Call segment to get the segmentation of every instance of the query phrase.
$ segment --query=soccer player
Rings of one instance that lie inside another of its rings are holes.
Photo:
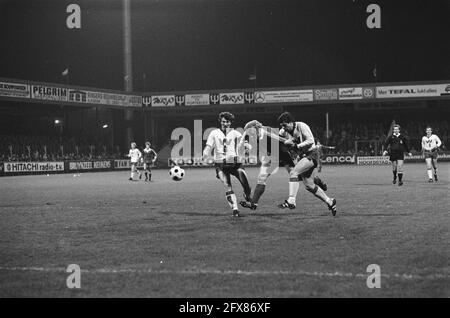
[[[211,156],[211,151],[214,150],[214,157],[216,172],[216,176],[224,185],[226,192],[226,199],[233,211],[233,216],[239,217],[238,205],[236,196],[232,188],[231,179],[231,175],[235,176],[241,184],[244,190],[244,197],[246,201],[250,200],[251,190],[245,170],[241,166],[242,164],[238,156],[239,146],[244,144],[241,133],[230,127],[235,119],[234,115],[228,112],[221,112],[219,115],[219,120],[220,128],[213,130],[209,135],[203,153],[203,158],[205,159]]]
[[[428,176],[429,178],[428,182],[433,182],[432,168],[434,168],[434,179],[437,183],[438,179],[437,172],[437,153],[439,148],[442,144],[440,138],[436,135],[432,133],[432,128],[427,126],[426,131],[426,136],[423,136],[422,141],[422,151],[423,151],[426,163]]]
[[[157,157],[157,153],[151,148],[151,144],[148,140],[146,143],[145,141],[145,147],[143,150],[143,158],[142,158],[145,177],[145,181],[152,181],[151,179],[152,175],[150,166],[156,161]]]
[[[296,195],[298,191],[300,177],[303,182],[306,189],[319,199],[326,203],[333,216],[335,216],[337,211],[336,204],[336,199],[328,197],[325,193],[314,181],[313,173],[318,164],[319,156],[317,146],[316,148],[314,137],[309,127],[306,123],[296,121],[292,114],[285,112],[279,116],[278,121],[281,128],[279,132],[279,136],[286,138],[285,144],[289,149],[290,153],[298,152],[298,160],[290,171],[289,188],[289,198],[279,205],[280,208],[287,208],[294,209],[296,205]]]
[[[131,167],[131,175],[129,179],[131,181],[133,181],[135,171],[136,172],[137,172],[139,176],[139,179],[143,178],[141,173],[137,168],[138,163],[142,156],[142,155],[138,148],[136,148],[136,143],[134,142],[131,143],[131,148],[129,151],[128,157],[130,157]]]
[[[393,134],[387,138],[384,144],[384,149],[383,156],[385,156],[389,153],[392,164],[393,178],[393,184],[396,184],[398,174],[398,185],[401,186],[403,185],[403,172],[404,154],[406,151],[410,157],[411,155],[406,137],[400,134],[401,126],[397,124],[393,126]]]
[[[260,142],[259,152],[260,150],[261,163],[260,170],[257,179],[257,184],[250,202],[244,201],[240,202],[241,206],[255,210],[257,209],[259,200],[265,191],[266,186],[269,176],[279,167],[285,167],[286,171],[289,173],[295,166],[294,162],[286,146],[281,141],[277,141],[278,145],[278,150],[271,151],[272,140],[270,135],[265,132],[261,123],[255,120],[254,120],[247,123],[244,128],[246,135],[249,131],[248,128],[254,128],[257,136],[260,140],[266,136],[267,136],[267,144],[264,148]],[[314,183],[326,191],[327,187],[317,175],[314,179]],[[270,126],[265,128],[270,129]]]

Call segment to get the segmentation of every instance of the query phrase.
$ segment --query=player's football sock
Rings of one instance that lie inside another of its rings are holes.
[[[332,204],[328,206],[329,210],[331,211],[333,216],[335,216],[337,212],[336,204],[336,202],[337,204],[336,199],[332,198],[332,200],[331,198]]]
[[[244,170],[240,169],[238,169],[238,178],[244,190],[244,195],[246,200],[249,201],[250,201],[251,197],[251,188],[249,184],[247,176]]]
[[[260,198],[264,192],[265,190],[265,184],[257,184],[255,188],[255,189],[251,202],[253,204],[257,204]]]
[[[324,202],[329,206],[331,206],[333,202],[332,202],[331,198],[329,198],[321,188],[316,185],[315,186],[313,189],[308,189],[310,188],[306,189],[315,195],[315,196]]]
[[[152,181],[151,178],[152,180],[152,175],[150,172],[148,175],[148,180],[151,181]]]
[[[397,170],[393,170],[393,180],[396,181],[397,177]]]
[[[433,178],[432,172],[432,169],[427,169],[427,173],[430,180],[431,179]]]
[[[438,180],[437,171],[435,171],[434,176],[435,181],[437,182]]]
[[[403,178],[403,174],[404,173],[400,172],[398,174],[399,183],[398,181],[398,186],[402,186],[403,185],[402,176]]]
[[[298,178],[290,178],[289,185],[289,197],[287,201],[290,204],[296,205],[296,198],[299,187],[299,185]]]
[[[226,195],[227,201],[232,209],[235,210],[237,210],[238,209],[236,196],[233,191],[229,191],[225,193],[227,194]]]

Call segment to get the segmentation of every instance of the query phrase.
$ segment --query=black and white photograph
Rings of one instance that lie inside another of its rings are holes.
[[[128,298],[169,299],[166,312],[211,317],[227,313],[276,313],[281,307],[276,300],[315,298],[450,298],[450,0],[0,0],[0,298]]]

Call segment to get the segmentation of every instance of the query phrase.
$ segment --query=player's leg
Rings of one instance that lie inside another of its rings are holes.
[[[429,182],[433,182],[433,175],[432,166],[433,168],[432,159],[430,155],[429,157],[426,153],[426,158],[425,158],[427,170],[428,180]]]
[[[147,164],[148,180],[151,181],[152,181],[152,169],[151,164],[153,163],[149,163]]]
[[[302,181],[301,180],[297,175],[297,178],[291,177],[291,172],[294,168],[294,166],[285,165],[285,168],[289,176],[289,197],[280,204],[278,204],[278,207],[283,209],[287,208],[291,209],[295,209],[296,205],[295,204],[296,199],[299,188],[299,181]],[[289,199],[292,197],[294,199]]]
[[[244,168],[242,168],[239,164],[236,168],[232,169],[232,173],[239,181],[243,188],[244,192],[244,199],[248,202],[252,201],[251,200],[251,188],[249,184],[248,178]]]
[[[271,167],[271,163],[270,162],[261,165],[260,171],[257,178],[257,183],[252,199],[252,204],[253,204],[257,206],[259,200],[265,191],[266,184],[268,179],[270,176],[272,171]]]
[[[281,208],[285,208],[287,207],[291,209],[295,208],[296,202],[296,198],[299,187],[299,176],[306,172],[315,167],[313,160],[305,157],[300,160],[289,172],[289,196],[287,200],[283,203],[278,206]]]
[[[396,184],[397,180],[397,160],[391,159],[392,165],[393,179],[392,183],[395,184]]]
[[[138,173],[139,179],[142,179],[142,174],[140,170],[138,168],[138,163],[136,163],[136,172]]]
[[[227,170],[220,167],[216,167],[216,177],[221,181],[224,186],[226,193],[226,198],[229,205],[232,208],[233,212],[233,216],[239,216],[237,201],[236,195],[235,194],[232,188],[231,181],[230,173]]]
[[[435,153],[434,155],[433,153],[432,161],[432,165],[434,169],[434,178],[436,182],[438,181],[437,170],[437,153]]]
[[[335,215],[337,211],[336,206],[336,200],[333,198],[328,197],[323,190],[314,183],[314,178],[312,177],[312,173],[314,168],[312,168],[311,171],[306,172],[300,176],[302,179],[306,189],[319,199],[326,203],[331,212],[332,212],[333,216]]]
[[[134,177],[135,163],[131,163],[131,172],[129,180],[132,181]]]
[[[257,178],[257,183],[255,187],[253,195],[251,199],[250,203],[243,201],[240,202],[241,206],[252,209],[252,210],[256,210],[258,205],[259,200],[263,193],[264,193],[267,181],[270,175],[270,162],[263,162],[260,167],[260,171]]]
[[[144,162],[143,167],[143,169],[145,177],[145,181],[148,181],[148,177],[147,164],[148,163]]]
[[[398,159],[397,162],[397,169],[398,181],[398,185],[401,186],[403,185],[403,179],[402,181],[403,175],[403,166],[404,160],[402,159]]]
[[[321,178],[316,175],[314,177],[314,183],[318,186],[324,191],[327,191],[327,185]]]

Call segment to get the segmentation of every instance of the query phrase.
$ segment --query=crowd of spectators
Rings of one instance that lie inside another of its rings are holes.
[[[0,161],[48,161],[71,160],[116,159],[124,159],[124,151],[117,146],[113,147],[82,138],[71,138],[55,136],[4,135],[0,135]],[[356,151],[358,155],[380,155],[382,151],[382,146],[388,134],[391,123],[369,122],[337,122],[330,125],[329,133],[327,139],[325,127],[312,124],[310,125],[315,136],[322,143],[336,148],[326,153],[338,154],[352,154]],[[418,154],[421,150],[421,139],[428,124],[442,141],[444,151],[450,140],[450,127],[448,121],[437,121],[429,123],[424,123],[420,121],[411,121],[403,122],[401,131],[409,140],[412,154]]]
[[[72,160],[114,159],[119,158],[123,158],[123,154],[121,154],[118,147],[112,147],[81,138],[61,138],[57,136],[40,136],[18,135],[0,135],[0,161],[49,161]]]

